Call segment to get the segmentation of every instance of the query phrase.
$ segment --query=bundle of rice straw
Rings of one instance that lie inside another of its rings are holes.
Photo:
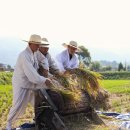
[[[51,86],[51,90],[52,89],[55,91],[57,91],[61,93],[61,94],[64,99],[64,101],[70,101],[68,100],[78,102],[81,100],[81,90],[76,88],[74,90],[72,87],[68,88],[70,87],[66,88],[62,85],[61,86],[61,82],[60,84],[57,80],[52,80],[53,86]],[[59,78],[60,82],[62,78],[63,81],[62,83],[65,83],[62,77],[60,80]]]
[[[66,74],[61,76],[62,75],[55,75],[57,81],[68,90],[76,94],[80,94],[78,93],[77,92],[77,91],[84,90],[91,95],[92,95],[96,96],[97,94],[98,89],[99,91],[100,86],[100,82],[102,78],[102,76],[98,73],[83,69],[82,69],[76,68],[78,69],[68,70]]]

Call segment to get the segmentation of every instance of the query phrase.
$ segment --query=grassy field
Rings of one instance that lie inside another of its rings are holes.
[[[104,80],[103,83],[102,83],[104,87],[110,94],[111,95],[110,98],[111,109],[109,111],[117,112],[121,113],[130,112],[130,104],[129,106],[130,98],[130,80]]]
[[[12,101],[12,86],[10,85],[0,85],[0,127],[5,126],[8,112],[10,107],[11,107]]]
[[[130,104],[129,106],[130,98],[130,80],[104,80],[103,82],[102,80],[102,85],[110,94],[110,99],[111,107],[109,111],[125,113],[126,112],[130,112]],[[0,128],[5,128],[7,117],[8,113],[12,103],[12,86],[10,85],[0,85]],[[25,114],[19,119],[21,120],[17,122],[16,126],[25,122],[30,122],[28,121],[32,120],[33,110],[31,107],[28,107]],[[88,124],[84,123],[86,124],[82,123],[82,126],[79,126],[78,122],[75,130],[88,130]],[[89,128],[89,130],[91,129],[96,130],[108,130],[111,128],[108,128],[100,126],[93,126]]]
[[[103,87],[112,94],[129,94],[130,92],[130,80],[103,80],[102,83]]]
[[[12,86],[10,85],[0,85],[0,130],[5,128],[6,124],[7,116],[11,107],[12,103],[12,95],[13,97]],[[23,124],[25,122],[29,122],[30,120],[31,118],[32,120],[32,115],[34,118],[33,110],[34,109],[30,106],[29,105],[25,113],[22,117],[21,116],[19,121],[18,119],[18,122],[13,126],[19,126],[19,124]]]

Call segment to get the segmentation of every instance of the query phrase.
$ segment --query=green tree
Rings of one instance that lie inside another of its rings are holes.
[[[118,71],[124,70],[123,64],[120,62],[118,66]]]
[[[7,69],[9,69],[10,71],[11,67],[10,65],[9,65],[7,65]]]
[[[127,68],[128,71],[130,71],[130,65],[128,65]]]
[[[96,71],[100,71],[101,66],[99,62],[95,61],[96,62],[92,62],[90,66],[90,70],[94,71],[98,72]]]
[[[127,70],[127,66],[126,61],[123,69],[125,72]]]
[[[105,66],[104,68],[103,66],[101,70],[104,71],[111,71],[112,69],[112,67],[110,66]]]
[[[90,66],[89,65],[91,62],[91,58],[90,53],[87,48],[86,48],[83,46],[79,46],[79,47],[81,51],[76,53],[80,56],[79,57],[80,63],[84,63],[86,66]]]

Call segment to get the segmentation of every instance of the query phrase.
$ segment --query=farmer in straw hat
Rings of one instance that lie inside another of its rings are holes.
[[[50,44],[49,43],[47,39],[48,38],[42,38],[42,43],[43,43],[45,44],[41,44],[39,47],[39,50],[36,52],[38,56],[39,61],[42,57],[46,57],[48,61],[49,68],[49,72],[52,74],[57,73],[59,73],[59,69],[56,63],[48,51],[49,49]]]
[[[78,56],[74,53],[77,51],[81,51],[80,50],[78,47],[77,42],[73,41],[70,41],[69,44],[63,43],[63,46],[67,48],[67,49],[58,54],[56,57],[57,62],[58,66],[59,67],[61,72],[65,72],[66,70],[71,69],[78,68],[79,64]]]
[[[52,85],[51,82],[51,80],[42,76],[41,76],[37,73],[38,65],[38,61],[35,55],[34,55],[37,50],[42,43],[41,41],[41,37],[38,35],[34,34],[30,36],[30,40],[24,42],[28,42],[28,46],[27,47],[24,51],[20,53],[19,57],[18,57],[14,72],[12,80],[13,90],[13,103],[8,116],[6,129],[9,130],[11,130],[12,124],[18,117],[24,113],[26,107],[29,102],[34,105],[34,95],[33,91],[30,91],[29,88],[35,88],[41,86],[43,87],[46,86],[48,87]],[[29,89],[24,89],[27,88]]]

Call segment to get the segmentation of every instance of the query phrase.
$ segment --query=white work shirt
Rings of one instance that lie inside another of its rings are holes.
[[[61,72],[67,71],[65,70],[67,69],[71,69],[78,68],[79,64],[78,56],[75,54],[73,55],[71,59],[70,58],[68,50],[69,49],[65,50],[58,54],[56,57],[57,64]]]
[[[38,62],[37,57],[36,58],[29,46],[22,52],[21,52],[16,63],[15,69],[13,75],[12,81],[13,87],[13,103],[8,116],[8,121],[7,128],[9,128],[10,130],[12,122],[17,120],[17,118],[23,114],[29,102],[30,103],[34,106],[34,91],[32,91],[32,89],[37,88],[43,88],[47,87],[45,84],[46,78],[42,76],[39,75],[37,71],[38,67]]]
[[[59,69],[55,61],[48,52],[45,57],[48,59],[49,67],[50,68],[54,70],[55,71],[59,72]]]
[[[44,66],[42,67],[46,69],[47,68],[43,67],[48,65],[49,68],[55,70],[53,71],[59,72],[59,69],[56,63],[49,53],[45,54],[47,55],[45,56],[38,50],[36,53],[37,58],[39,63],[40,63],[40,65]],[[46,60],[47,60],[47,61],[46,62]]]
[[[39,66],[39,65],[43,67],[45,69],[49,71],[49,65],[48,60],[39,50],[35,52],[35,57],[37,57],[38,63],[38,68]]]
[[[40,85],[45,83],[46,79],[47,78],[43,78],[45,77],[39,75],[37,71],[38,67],[38,62],[36,58],[31,50],[29,46],[22,52],[21,52],[18,58],[15,68],[13,75],[12,84],[13,82],[13,87],[17,89],[27,87],[27,88],[32,87],[36,86],[35,85],[36,83],[36,85],[40,84]]]

